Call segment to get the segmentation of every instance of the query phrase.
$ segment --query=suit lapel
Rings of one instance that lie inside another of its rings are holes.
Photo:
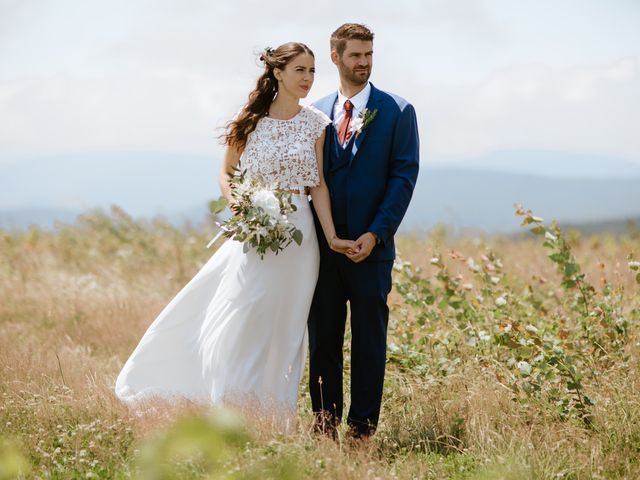
[[[366,110],[370,112],[377,110],[376,117],[380,116],[380,112],[382,101],[382,97],[379,93],[379,90],[371,83],[371,90],[369,98],[366,106]],[[354,160],[353,159],[361,150],[362,145],[366,137],[371,124],[363,130],[355,139],[355,145],[357,149],[355,154],[353,154],[353,148],[351,148],[350,163]],[[375,117],[373,121],[375,123]]]
[[[338,96],[337,90],[334,94],[328,96],[316,103],[314,103],[315,106],[329,117],[333,122],[334,114],[334,106],[337,100]]]
[[[331,125],[325,143],[325,149],[333,150],[331,155],[330,152],[325,152],[325,162],[324,169],[325,175],[329,172],[333,171],[340,166],[343,150],[337,139],[335,129],[331,123]],[[333,123],[334,115],[334,107],[338,97],[338,92],[336,92],[315,103],[314,106],[324,113]]]

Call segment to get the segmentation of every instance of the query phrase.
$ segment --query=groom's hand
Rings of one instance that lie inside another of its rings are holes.
[[[367,232],[362,235],[355,241],[354,252],[352,253],[348,252],[346,253],[347,257],[353,261],[353,262],[358,263],[366,259],[370,254],[376,244],[376,239],[373,233]]]
[[[339,253],[346,254],[351,252],[355,252],[355,242],[351,240],[346,240],[338,238],[334,238],[330,243],[330,248],[334,251]]]

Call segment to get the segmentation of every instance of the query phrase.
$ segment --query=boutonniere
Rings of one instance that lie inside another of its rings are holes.
[[[356,138],[364,131],[375,118],[377,114],[378,108],[371,111],[366,108],[357,116],[354,122],[354,129]]]

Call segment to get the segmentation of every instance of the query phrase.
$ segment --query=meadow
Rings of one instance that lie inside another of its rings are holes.
[[[163,220],[137,221],[115,206],[109,211],[89,211],[73,225],[58,225],[55,230],[0,231],[0,478],[74,478],[391,479],[640,479],[640,307],[640,232],[633,227],[623,234],[582,235],[576,231],[566,232],[518,207],[513,225],[523,222],[522,235],[453,235],[444,227],[399,236],[392,295],[385,397],[379,430],[370,441],[353,442],[341,435],[337,442],[314,435],[305,377],[300,388],[299,423],[288,434],[261,417],[242,417],[230,411],[155,404],[144,413],[131,411],[115,398],[112,385],[122,365],[153,318],[213,253],[204,247],[215,231],[213,226],[176,228]],[[349,339],[345,349],[348,390]]]

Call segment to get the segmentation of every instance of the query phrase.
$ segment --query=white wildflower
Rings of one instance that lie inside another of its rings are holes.
[[[530,324],[525,327],[526,332],[527,331],[533,333],[538,333],[538,328],[533,325]]]
[[[530,375],[532,371],[532,367],[528,362],[524,361],[520,361],[517,365],[519,370],[522,375]]]
[[[499,283],[500,279],[500,278],[496,276],[492,276],[491,275],[490,280],[492,284],[496,284]]]
[[[501,296],[495,299],[495,305],[499,306],[503,306],[506,305],[507,301],[504,297]]]
[[[545,238],[552,241],[556,241],[557,239],[557,237],[550,233],[551,232],[547,232],[549,231],[545,232]]]
[[[485,341],[485,342],[490,340],[491,339],[491,335],[487,332],[483,330],[481,330],[478,332],[478,336],[480,340]]]
[[[507,324],[504,328],[504,332],[510,332],[512,329],[512,324],[511,323]]]
[[[639,268],[640,268],[640,261],[630,261],[629,260],[628,265],[631,269],[635,270]]]
[[[433,264],[438,264],[440,261],[439,257],[433,257],[430,259],[430,263]]]
[[[478,272],[480,269],[481,268],[477,265],[472,257],[468,257],[467,262],[469,269],[475,272]]]

